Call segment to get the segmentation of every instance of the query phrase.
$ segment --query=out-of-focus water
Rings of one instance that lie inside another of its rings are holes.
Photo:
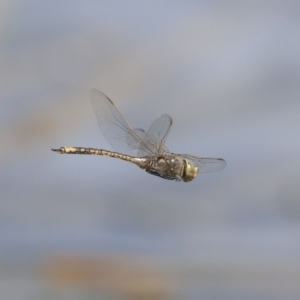
[[[299,299],[300,261],[300,198],[299,177],[300,45],[300,5],[293,1],[281,2],[205,2],[93,1],[30,1],[4,1],[1,11],[0,50],[0,92],[0,299],[277,299]],[[147,129],[157,116],[167,112],[173,119],[173,127],[166,144],[172,152],[224,158],[227,162],[226,168],[219,172],[201,175],[190,183],[171,182],[152,176],[128,163],[104,157],[74,156],[57,155],[49,149],[63,146],[82,146],[112,149],[100,132],[89,98],[90,88],[98,88],[111,98],[133,127]]]

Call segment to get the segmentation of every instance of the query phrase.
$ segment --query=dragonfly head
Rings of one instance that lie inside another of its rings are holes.
[[[190,161],[186,159],[184,159],[184,168],[183,172],[182,179],[184,182],[188,182],[192,180],[197,176],[198,172],[198,167],[197,167]]]

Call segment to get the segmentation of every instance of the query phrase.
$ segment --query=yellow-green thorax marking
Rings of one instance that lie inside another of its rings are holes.
[[[199,169],[199,168],[195,166],[192,162],[186,159],[184,159],[185,165],[182,176],[182,180],[185,182],[191,181],[192,180],[197,176]]]

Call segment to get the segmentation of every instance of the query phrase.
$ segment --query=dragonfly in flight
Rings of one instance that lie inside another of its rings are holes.
[[[143,129],[132,129],[111,100],[104,94],[96,89],[92,89],[90,94],[92,103],[101,131],[109,143],[117,152],[100,149],[81,147],[62,147],[58,149],[51,149],[60,154],[74,154],[103,155],[124,160],[135,164],[150,174],[158,176],[165,179],[188,182],[194,179],[198,173],[215,171],[223,169],[226,164],[225,160],[218,158],[207,158],[184,154],[176,154],[169,152],[165,144],[168,135],[172,125],[172,119],[169,115],[165,114],[157,118],[152,124],[146,133]]]

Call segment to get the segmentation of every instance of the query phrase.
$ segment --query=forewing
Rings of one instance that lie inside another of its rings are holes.
[[[92,89],[90,93],[92,105],[94,109],[100,128],[103,134],[112,147],[117,151],[126,154],[130,155],[134,155],[136,151],[135,150],[139,148],[143,142],[141,137],[144,136],[143,131],[144,130],[138,129],[133,130],[129,125],[116,107],[110,99],[104,94],[96,89]]]
[[[167,152],[168,150],[165,146],[165,142],[168,135],[170,131],[172,124],[172,118],[168,115],[164,114],[156,119],[152,124],[149,129],[145,135],[143,139],[143,144],[142,142],[139,148],[138,155],[139,156],[143,156],[160,153]]]
[[[187,159],[191,161],[197,166],[199,167],[199,173],[207,172],[211,172],[220,170],[224,168],[226,164],[226,161],[220,158],[206,158],[194,156],[193,155],[181,154],[182,157]]]
[[[145,136],[146,133],[145,130],[144,130],[140,128],[136,128],[132,130],[136,133],[137,136],[138,134],[139,138],[143,140]]]
[[[142,143],[143,143],[142,140],[144,139],[145,135],[146,134],[144,130],[139,128],[135,128],[134,130],[133,128],[134,133],[140,138],[138,139],[133,139],[131,133],[127,135],[127,143],[131,145],[129,146],[133,149],[139,149]]]

